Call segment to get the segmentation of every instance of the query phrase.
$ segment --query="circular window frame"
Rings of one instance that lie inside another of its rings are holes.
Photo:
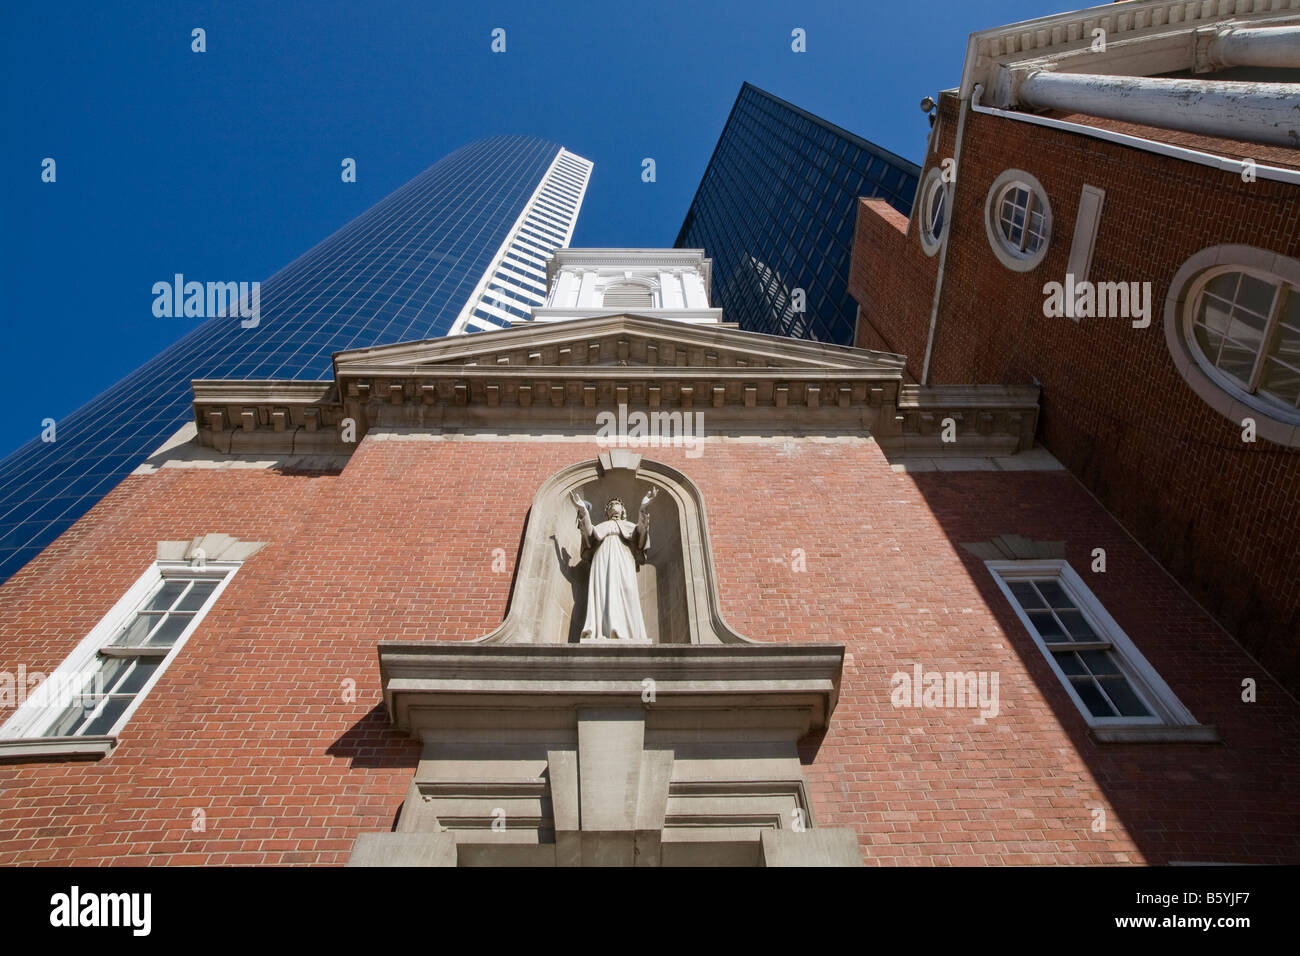
[[[1203,249],[1185,261],[1171,281],[1164,305],[1164,327],[1166,343],[1179,374],[1206,404],[1239,427],[1247,416],[1255,421],[1256,436],[1286,447],[1300,448],[1300,412],[1290,416],[1277,404],[1245,391],[1231,378],[1213,366],[1195,343],[1192,309],[1205,285],[1214,277],[1225,272],[1247,272],[1274,282],[1280,280],[1300,289],[1300,261],[1255,247],[1243,245],[1220,245]]]
[[[944,242],[950,225],[952,212],[951,207],[952,192],[949,185],[943,178],[943,169],[933,166],[924,177],[919,195],[920,199],[917,209],[917,232],[922,249],[927,256],[932,257],[936,255]],[[941,191],[943,196],[944,210],[943,224],[937,234],[930,232],[927,221],[927,212],[932,196],[937,191]]]
[[[1016,272],[1028,272],[1038,267],[1044,259],[1051,245],[1053,236],[1053,220],[1051,204],[1046,190],[1038,179],[1026,171],[1018,169],[1007,169],[997,176],[987,192],[985,207],[985,223],[988,240],[995,255],[1006,268]],[[1030,190],[1039,202],[1044,221],[1044,239],[1038,249],[1027,255],[1011,248],[998,223],[997,209],[1005,192],[1015,186],[1020,186]]]

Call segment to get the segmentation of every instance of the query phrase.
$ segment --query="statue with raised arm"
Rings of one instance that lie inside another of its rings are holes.
[[[636,571],[648,545],[649,506],[659,491],[652,487],[640,503],[638,520],[635,524],[627,519],[625,507],[619,499],[613,499],[606,505],[604,521],[593,525],[588,505],[575,490],[569,495],[576,507],[578,524],[583,539],[584,551],[591,550],[587,595],[587,607],[581,638],[631,639],[643,641],[647,639],[637,586]]]

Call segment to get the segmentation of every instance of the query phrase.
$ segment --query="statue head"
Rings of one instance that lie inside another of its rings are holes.
[[[626,510],[621,500],[617,498],[613,498],[607,504],[605,510],[605,515],[606,519],[614,518],[620,520],[626,520]]]

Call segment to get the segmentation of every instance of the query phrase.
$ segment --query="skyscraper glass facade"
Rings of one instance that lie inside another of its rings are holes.
[[[507,136],[477,141],[453,152],[262,283],[258,323],[250,328],[240,316],[209,318],[144,365],[57,424],[57,441],[32,440],[0,462],[0,582],[47,546],[192,417],[190,382],[195,379],[327,379],[334,351],[449,335],[469,302],[482,303],[484,290],[500,272],[503,251],[517,248],[522,228],[531,254],[514,263],[528,279],[543,256],[569,242],[592,164],[555,144],[531,137]],[[546,205],[545,230],[534,228],[538,204]]]
[[[703,248],[713,261],[713,303],[724,310],[724,316],[747,330],[852,346],[856,322],[856,304],[847,290],[858,197],[881,197],[905,215],[910,215],[920,167],[747,83],[740,91],[675,243],[678,248]]]

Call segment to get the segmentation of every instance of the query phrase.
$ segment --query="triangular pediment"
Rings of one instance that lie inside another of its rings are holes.
[[[499,330],[348,351],[334,355],[335,374],[342,377],[372,374],[414,373],[440,366],[490,368],[567,368],[572,366],[646,368],[736,368],[898,373],[905,364],[904,356],[744,331],[733,326],[685,323],[665,318],[632,314],[620,314],[558,322],[538,323]]]
[[[917,386],[904,383],[904,356],[744,331],[735,327],[634,314],[611,314],[336,353],[333,382],[199,380],[193,383],[195,422],[199,443],[231,453],[347,454],[371,429],[466,434],[593,434],[611,414],[654,415],[674,421],[706,412],[712,435],[871,435],[881,442],[945,453],[953,443],[942,436],[960,428],[963,455],[984,449],[1001,454],[1032,444],[1037,414],[1037,388],[996,386]]]

